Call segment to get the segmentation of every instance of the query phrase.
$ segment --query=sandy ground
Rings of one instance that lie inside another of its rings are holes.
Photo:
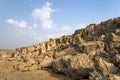
[[[49,70],[40,70],[32,71],[24,72],[16,71],[13,69],[12,68],[10,64],[10,63],[4,61],[0,61],[0,80],[69,80],[71,79],[61,74],[56,74]]]
[[[46,71],[42,70],[38,70],[40,71],[36,71],[24,72],[18,72],[18,71],[6,73],[7,74],[1,74],[0,79],[1,80],[70,80],[70,79],[62,75],[58,75],[51,72]]]

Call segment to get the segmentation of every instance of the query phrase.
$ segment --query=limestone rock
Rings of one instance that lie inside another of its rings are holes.
[[[116,54],[115,57],[115,62],[120,64],[120,54]]]
[[[92,52],[97,51],[95,52],[99,51],[103,51],[104,49],[104,43],[99,41],[97,42],[95,42],[83,43],[78,46],[78,51],[82,53],[86,53],[90,54]]]
[[[23,71],[22,72],[28,71],[28,67],[26,67],[23,65],[19,65],[18,69],[19,67],[19,71]]]
[[[111,74],[110,73],[109,77],[110,75],[109,80],[120,80],[120,75],[118,74],[119,75]]]
[[[111,73],[116,74],[118,70],[118,68],[113,64],[104,60],[105,59],[101,58],[98,60],[98,65],[99,71],[100,69],[104,76],[105,74],[105,76]]]
[[[45,58],[41,60],[40,65],[42,68],[48,68],[52,66],[53,59],[49,57],[46,56]]]
[[[38,70],[42,68],[38,65],[32,65],[32,66],[27,69],[31,71],[34,70]]]
[[[63,57],[55,61],[54,61],[53,65],[53,69],[57,72],[62,72],[69,76],[71,76],[75,79],[83,78],[88,76],[89,75],[89,71],[90,73],[94,68],[94,64],[92,60],[90,59],[89,58],[87,55],[83,54],[78,54],[80,55],[73,56],[69,56]]]
[[[55,60],[56,59],[60,57],[71,55],[75,55],[79,53],[80,52],[75,51],[77,50],[71,47],[70,47],[68,48],[67,48],[59,52],[56,52],[54,55]]]
[[[36,50],[34,46],[30,46],[26,48],[29,50],[27,51],[32,52]]]
[[[99,71],[95,70],[92,72],[90,72],[89,80],[107,80]]]
[[[119,80],[120,73],[120,17],[117,18],[111,19],[110,19],[99,24],[91,24],[84,28],[76,30],[72,35],[65,35],[55,39],[51,39],[48,41],[34,45],[29,46],[25,47],[17,48],[16,50],[12,50],[0,49],[0,61],[5,62],[5,66],[6,65],[10,63],[13,66],[10,68],[6,66],[5,67],[6,69],[0,67],[0,70],[4,72],[3,70],[7,71],[9,69],[14,69],[18,71],[23,71],[21,72],[36,70],[46,68],[52,69],[55,72],[62,73],[70,77],[72,77],[73,80],[80,80],[84,79],[89,80]]]

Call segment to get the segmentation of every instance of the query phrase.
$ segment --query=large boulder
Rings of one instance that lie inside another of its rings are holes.
[[[52,66],[53,58],[46,56],[45,57],[45,58],[40,61],[40,64],[41,68],[48,68]]]
[[[101,58],[98,60],[98,68],[102,73],[104,76],[105,76],[111,73],[114,74],[116,74],[118,72],[118,68],[113,64],[107,61],[107,59]]]
[[[71,55],[63,57],[58,59],[53,62],[53,70],[57,72],[61,72],[69,76],[73,77],[73,79],[86,78],[88,77],[90,72],[94,69],[94,64],[92,60],[85,54],[77,54],[79,55],[71,56]]]

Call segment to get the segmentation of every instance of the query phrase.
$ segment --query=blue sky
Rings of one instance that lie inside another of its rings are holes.
[[[72,34],[76,29],[82,28],[91,23],[99,23],[108,19],[113,18],[120,16],[120,0],[0,0],[0,48],[6,48],[13,49],[18,47],[30,45],[39,43],[47,40],[50,38],[54,38],[59,37],[62,35]]]

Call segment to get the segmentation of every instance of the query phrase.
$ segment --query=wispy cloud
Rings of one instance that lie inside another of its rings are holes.
[[[23,28],[27,27],[27,22],[25,21],[17,21],[13,19],[9,19],[5,20],[7,23],[17,27]]]
[[[70,33],[76,29],[82,28],[85,24],[78,24],[73,26],[68,24],[69,25],[64,25],[64,23],[62,27],[61,27],[58,25],[60,27],[56,27],[54,22],[53,21],[51,15],[57,10],[55,10],[51,7],[52,5],[51,3],[47,2],[40,8],[37,8],[35,9],[31,12],[33,21],[33,23],[29,24],[31,23],[27,21],[27,22],[23,20],[19,21],[12,18],[6,19],[8,20],[5,20],[7,23],[17,27],[16,31],[17,30],[18,30],[20,34],[21,34],[28,37],[29,36],[35,41],[39,42],[47,40],[50,38],[55,38],[59,37],[63,35],[72,34]],[[43,34],[46,30],[47,33]],[[52,33],[51,30],[54,30]],[[42,30],[43,28],[45,30]],[[42,26],[42,29],[41,28]]]
[[[31,26],[25,21],[24,20],[20,21],[15,20],[11,18],[4,21],[8,22],[7,23],[17,27],[17,30],[22,34],[30,34],[36,36],[37,34],[37,32],[32,28],[36,28],[37,26],[37,24],[33,24],[33,26]]]
[[[51,20],[51,14],[56,10],[52,9],[51,4],[52,6],[52,4],[48,2],[46,2],[45,5],[42,6],[42,8],[36,8],[32,13],[33,18],[38,21],[40,21],[41,25],[42,28],[45,29],[51,29],[55,27],[55,23],[54,25],[52,18]]]

